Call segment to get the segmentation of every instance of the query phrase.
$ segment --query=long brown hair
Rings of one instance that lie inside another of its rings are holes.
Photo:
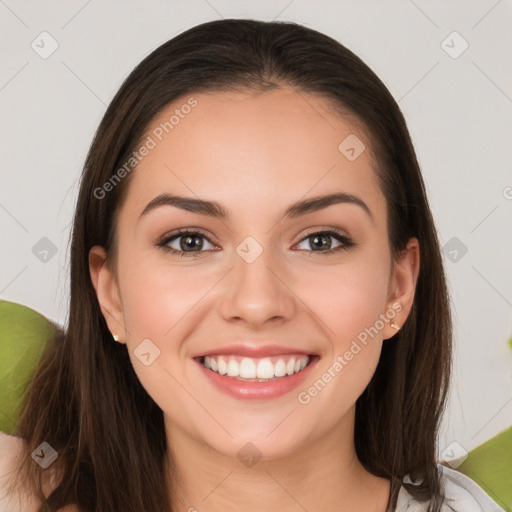
[[[133,70],[110,103],[94,137],[84,167],[72,230],[70,312],[64,335],[50,340],[30,386],[16,434],[26,440],[20,475],[45,500],[41,488],[42,469],[32,461],[30,454],[41,442],[47,442],[59,453],[60,482],[39,511],[54,511],[73,502],[85,511],[107,512],[132,511],[171,512],[166,474],[170,471],[162,411],[143,388],[134,371],[125,345],[114,343],[101,312],[89,273],[88,252],[94,245],[102,245],[111,259],[115,256],[116,214],[130,182],[130,173],[106,194],[96,193],[121,168],[138,145],[151,120],[172,101],[200,91],[270,89],[285,85],[326,98],[342,114],[353,116],[366,130],[378,163],[378,181],[387,200],[389,224],[389,246],[395,258],[411,236],[419,240],[421,266],[412,309],[402,329],[384,346],[375,375],[356,403],[355,446],[360,461],[371,473],[391,480],[394,499],[405,474],[423,483],[405,486],[419,500],[431,500],[429,511],[440,511],[440,477],[436,465],[438,427],[446,398],[450,369],[452,332],[448,294],[439,244],[421,173],[402,113],[384,84],[357,56],[334,39],[296,23],[227,19],[197,25],[158,47]]]

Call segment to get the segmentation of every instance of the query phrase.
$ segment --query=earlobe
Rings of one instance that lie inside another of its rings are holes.
[[[126,338],[126,332],[123,312],[117,280],[115,274],[109,267],[106,262],[106,253],[103,247],[99,246],[94,246],[89,253],[89,269],[91,278],[101,310],[110,331],[117,337],[117,341],[123,343]]]
[[[390,284],[388,311],[394,311],[393,320],[387,324],[383,330],[383,339],[388,339],[395,335],[405,322],[411,310],[414,299],[419,272],[420,264],[420,250],[417,238],[411,238],[395,263],[394,262],[393,273]]]

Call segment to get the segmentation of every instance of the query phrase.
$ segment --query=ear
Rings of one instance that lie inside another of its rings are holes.
[[[99,246],[94,246],[89,253],[89,268],[92,282],[95,289],[102,313],[109,329],[113,335],[117,335],[120,343],[125,343],[126,337],[126,331],[123,312],[117,279],[114,273],[109,267],[106,262],[106,253],[103,247]]]
[[[410,238],[407,243],[405,248],[394,263],[389,289],[388,298],[387,311],[388,317],[394,316],[385,326],[383,330],[383,339],[389,339],[399,331],[390,325],[393,324],[401,328],[405,322],[409,314],[413,304],[420,265],[420,253],[418,240],[415,238]]]

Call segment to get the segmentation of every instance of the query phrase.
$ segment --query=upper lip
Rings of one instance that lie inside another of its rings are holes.
[[[294,354],[313,355],[311,351],[297,349],[292,347],[274,344],[263,345],[243,344],[233,344],[211,349],[207,351],[195,354],[192,358],[215,355],[237,355],[255,358],[259,358],[289,354]]]

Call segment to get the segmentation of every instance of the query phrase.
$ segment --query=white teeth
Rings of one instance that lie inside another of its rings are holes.
[[[231,377],[239,376],[239,364],[234,360],[230,360],[227,366],[227,375]]]
[[[227,364],[223,358],[221,357],[220,357],[217,362],[218,366],[217,372],[222,375],[225,375],[227,372]]]
[[[247,357],[233,356],[212,356],[204,356],[203,364],[205,367],[221,375],[226,375],[234,378],[254,380],[266,380],[288,376],[303,370],[308,364],[310,360],[310,356],[295,356],[297,355],[268,357],[260,359],[255,359]]]
[[[253,360],[249,358],[243,358],[240,364],[239,369],[239,376],[245,378],[255,378],[257,375],[257,371],[256,366]]]
[[[257,377],[267,379],[273,378],[275,376],[274,371],[274,366],[270,360],[271,359],[264,358],[259,361],[257,368]]]
[[[287,374],[286,373],[286,366],[283,360],[281,359],[275,364],[274,371],[275,377],[282,377]]]

